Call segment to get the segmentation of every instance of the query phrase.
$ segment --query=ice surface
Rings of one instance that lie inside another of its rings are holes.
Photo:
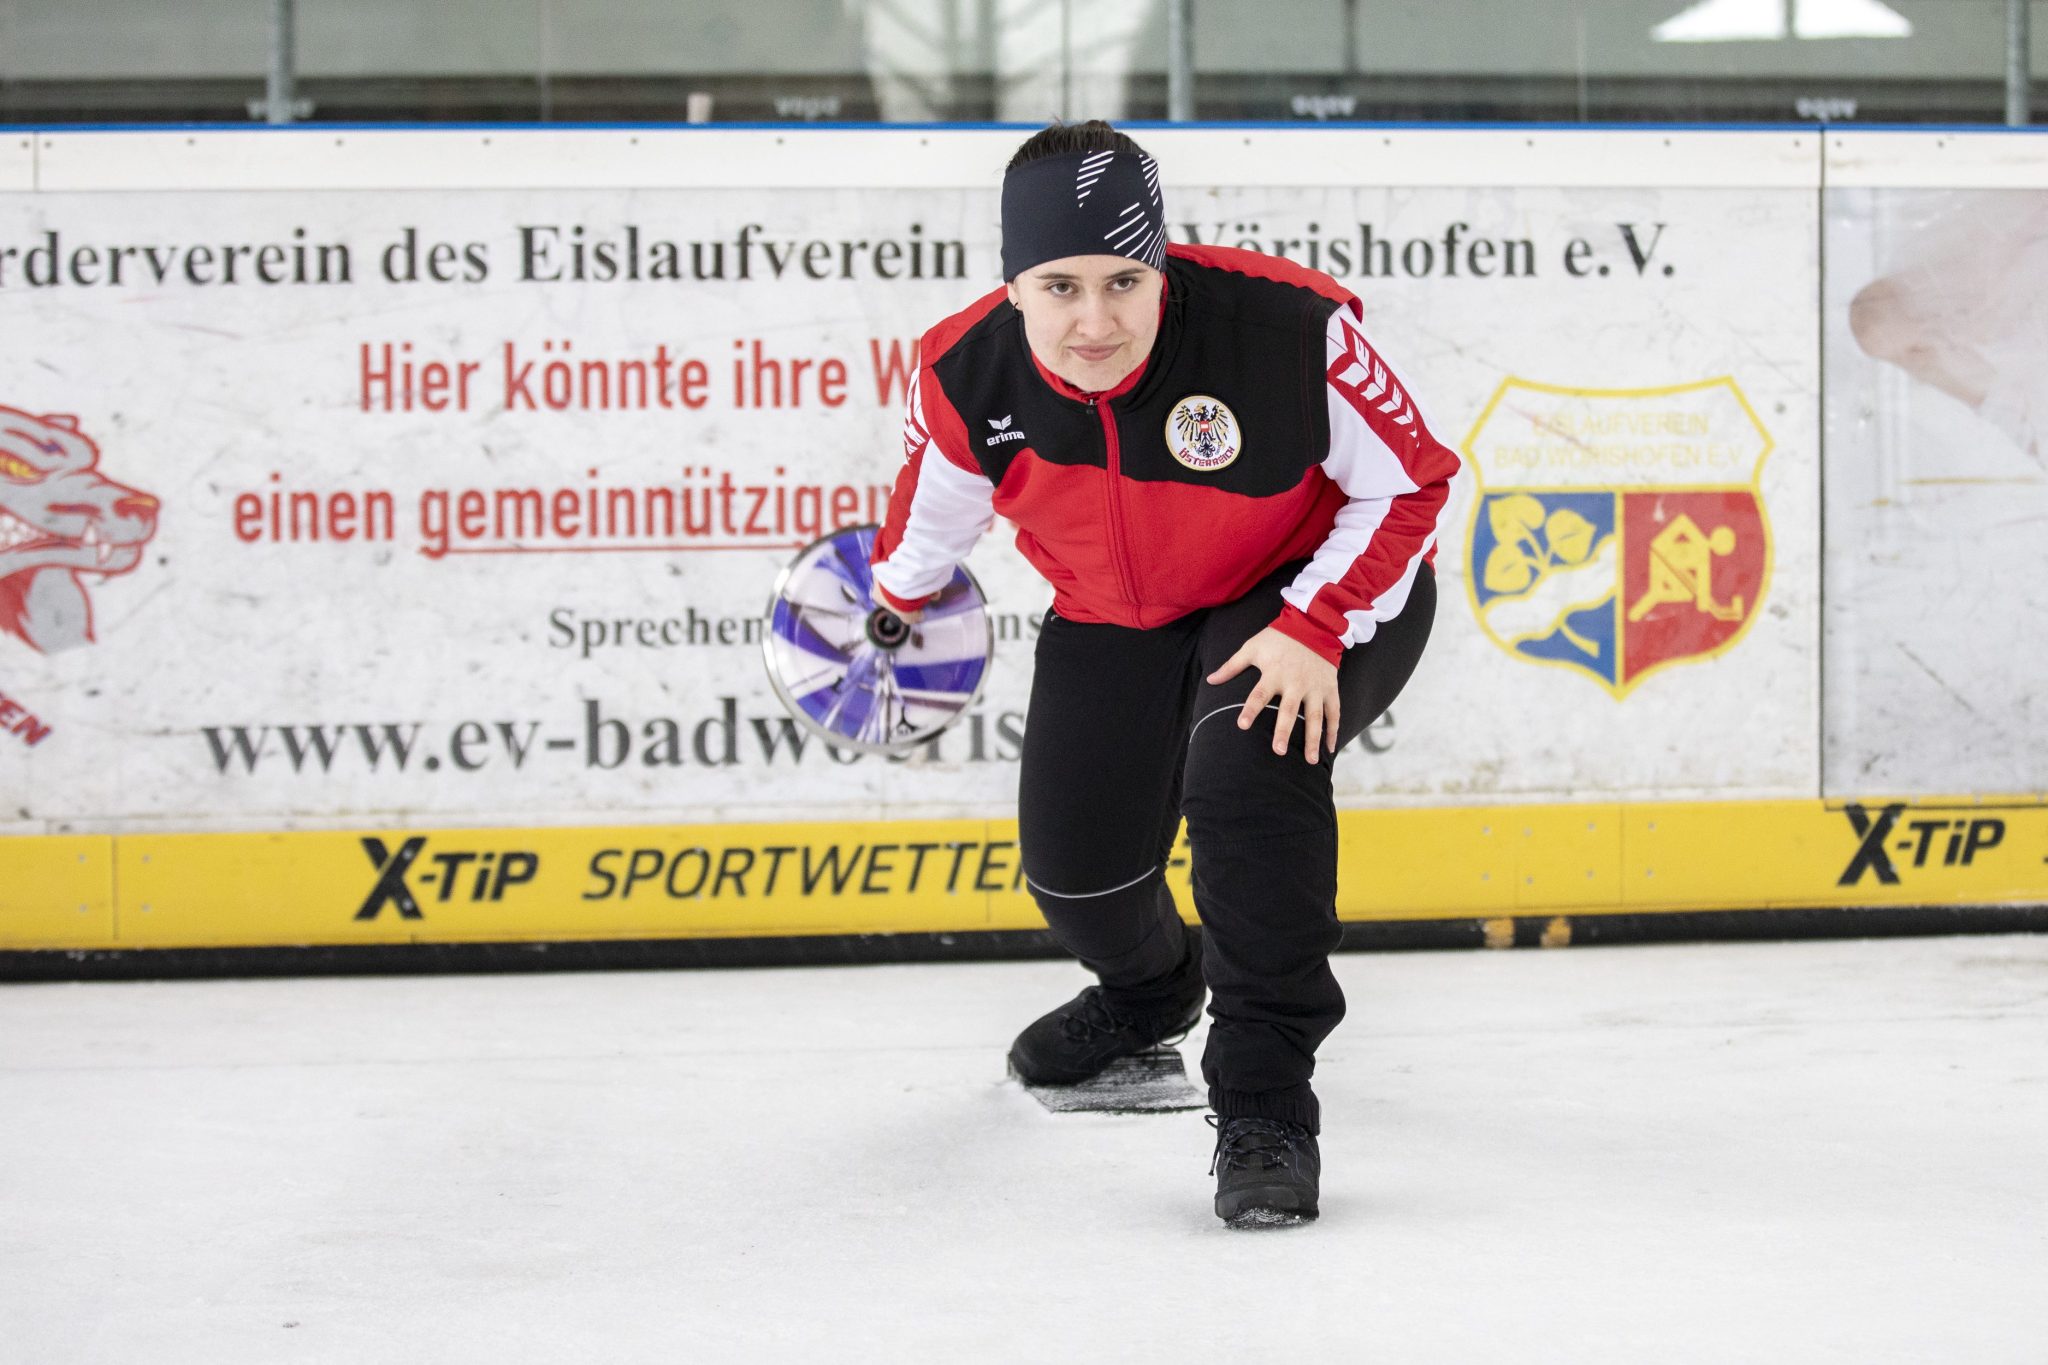
[[[1999,938],[1367,956],[1337,960],[1353,1013],[1325,1050],[1322,1219],[1260,1235],[1227,1231],[1210,1213],[1210,1130],[1199,1115],[1049,1115],[1002,1074],[1013,1031],[1082,985],[1079,969],[1059,963],[487,977],[0,987],[0,1363],[286,1365],[296,1362],[1129,1361],[1630,1362],[2041,1362],[2048,1352],[2048,938]]]

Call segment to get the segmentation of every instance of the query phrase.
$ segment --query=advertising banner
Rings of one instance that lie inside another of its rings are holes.
[[[2048,152],[2035,137],[1987,135],[1934,138],[1871,137],[1836,139],[1826,209],[1827,608],[1825,790],[1832,797],[1943,792],[2020,793],[2048,789],[2048,714],[2040,699],[2039,662],[2048,648],[2048,583],[2043,546],[2048,527]]]
[[[14,838],[6,852],[19,876],[0,881],[0,974],[11,951],[698,940],[840,939],[874,935],[972,935],[1043,927],[1024,882],[1014,821],[895,821],[453,828],[420,824],[352,831],[182,833]],[[1339,918],[1351,926],[1460,920],[1492,946],[1567,944],[1612,933],[1613,918],[1727,911],[2029,906],[2048,896],[2048,803],[1934,798],[1910,801],[1582,802],[1569,805],[1423,806],[1340,812]],[[1166,876],[1184,918],[1193,919],[1189,851],[1184,841],[1170,853]],[[1966,926],[1955,914],[1929,913],[1909,922],[1953,933]]]
[[[875,187],[54,192],[0,198],[0,831],[60,833],[868,819],[990,820],[1011,814],[1034,637],[1051,596],[996,527],[970,559],[995,613],[994,676],[974,713],[901,762],[830,749],[800,730],[775,700],[761,665],[762,616],[776,572],[801,545],[835,527],[879,519],[901,455],[901,406],[921,329],[998,285],[995,157],[984,188],[891,188],[880,134]],[[1364,187],[1334,158],[1326,185],[1207,186],[1199,135],[1161,144],[1174,237],[1278,252],[1334,275],[1364,300],[1366,327],[1440,438],[1466,455],[1436,558],[1443,600],[1429,652],[1406,694],[1336,766],[1340,805],[1812,797],[1818,788],[1818,249],[1809,190],[1779,186]]]

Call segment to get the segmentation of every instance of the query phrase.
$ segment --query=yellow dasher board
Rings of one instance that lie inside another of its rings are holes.
[[[939,821],[624,827],[444,829],[0,838],[0,951],[814,937],[958,933],[1043,927],[1025,886],[1012,822]],[[1673,912],[1841,909],[1843,933],[1856,933],[1855,910],[1891,906],[2048,905],[2048,800],[1955,799],[1477,806],[1342,812],[1339,915],[1351,923],[1659,914]],[[1184,914],[1192,918],[1187,847],[1176,848],[1168,877]]]

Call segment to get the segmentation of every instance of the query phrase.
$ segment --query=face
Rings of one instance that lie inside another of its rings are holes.
[[[1021,310],[1028,342],[1034,355],[1047,369],[1078,388],[1092,392],[1110,389],[1130,374],[1149,354],[1158,330],[1163,274],[1131,259],[1107,254],[1060,258],[1025,271],[1007,285],[1010,301]]]

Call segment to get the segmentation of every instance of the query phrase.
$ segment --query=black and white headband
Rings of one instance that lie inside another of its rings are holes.
[[[1115,151],[1062,154],[1030,162],[1010,170],[1004,178],[1001,207],[1003,276],[1007,280],[1048,261],[1082,255],[1116,255],[1136,260],[1155,269],[1164,269],[1166,235],[1157,163],[1145,154]]]

